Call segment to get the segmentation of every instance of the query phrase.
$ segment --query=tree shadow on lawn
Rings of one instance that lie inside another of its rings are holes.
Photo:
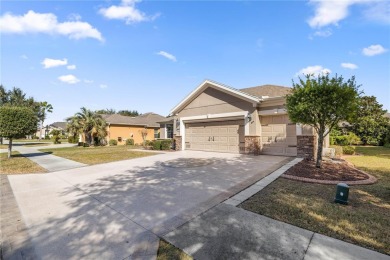
[[[163,167],[160,160],[149,166],[137,167],[119,172],[112,168],[103,174],[92,172],[93,168],[89,167],[84,174],[77,173],[76,177],[70,173],[60,177],[74,186],[61,188],[48,187],[47,192],[40,190],[34,190],[30,193],[32,204],[29,213],[24,216],[30,224],[30,232],[37,247],[37,251],[42,258],[122,258],[130,256],[152,255],[156,253],[159,238],[154,234],[163,235],[186,222],[197,215],[231,196],[227,191],[234,186],[240,190],[249,185],[240,183],[243,179],[251,179],[251,183],[265,176],[266,172],[260,174],[254,179],[254,169],[259,173],[262,169],[254,168],[254,160],[262,157],[240,156],[234,159],[212,158],[216,162],[205,167],[187,168],[181,168]],[[247,237],[256,241],[256,235],[247,229]],[[230,247],[234,250],[236,245],[231,243]],[[95,179],[94,174],[102,176]]]

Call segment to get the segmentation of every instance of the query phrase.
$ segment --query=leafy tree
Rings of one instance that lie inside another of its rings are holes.
[[[121,110],[116,113],[124,116],[128,116],[135,117],[140,115],[140,113],[138,111],[134,110],[130,111],[132,110]]]
[[[328,74],[316,76],[310,75],[306,75],[306,80],[299,78],[299,83],[293,82],[293,86],[292,93],[287,96],[287,108],[290,119],[295,123],[300,123],[312,126],[315,130],[318,136],[316,167],[321,168],[323,144],[324,139],[329,132],[336,126],[339,121],[344,120],[348,121],[354,114],[357,108],[357,102],[359,94],[358,90],[359,86],[357,86],[354,77],[345,81],[342,76],[337,76],[330,78]]]
[[[40,112],[38,117],[39,117],[41,124],[40,134],[39,139],[41,139],[42,134],[42,130],[44,122],[44,121],[46,118],[47,113],[52,113],[53,108],[52,105],[45,101],[44,102],[40,102]]]
[[[36,131],[38,123],[38,117],[36,113],[31,108],[27,107],[1,106],[0,109],[0,136],[9,138],[8,153],[8,158],[12,157],[11,156],[12,148],[12,140],[15,138],[19,138],[32,134]]]
[[[95,135],[99,137],[100,139],[104,138],[107,134],[106,128],[107,124],[100,114],[97,113],[83,107],[82,107],[80,112],[76,113],[73,117],[66,118],[67,123],[67,127],[73,134],[78,133],[83,133],[87,142],[90,146],[94,142],[93,137]]]
[[[374,96],[363,96],[359,98],[358,106],[357,115],[355,119],[352,123],[352,125],[349,129],[353,132],[358,136],[359,136],[363,144],[382,145],[384,141],[389,123],[389,118],[384,116],[387,111],[383,109],[383,105],[379,104]]]

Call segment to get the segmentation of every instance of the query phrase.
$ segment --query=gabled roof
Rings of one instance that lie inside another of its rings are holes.
[[[65,122],[55,122],[49,125],[50,126],[56,128],[63,129],[61,130],[66,130],[66,127],[67,123]]]
[[[166,119],[166,118],[160,115],[153,113],[149,112],[151,113],[146,113],[136,117],[124,116],[119,114],[103,115],[102,116],[109,124],[130,125],[136,126],[155,127],[160,127],[159,121],[162,121]]]
[[[244,88],[239,90],[241,91],[258,97],[267,97],[265,96],[272,97],[278,97],[285,96],[290,93],[292,89],[288,87],[273,85],[261,85],[263,86],[259,86],[248,88]]]
[[[256,104],[262,100],[258,97],[253,95],[228,86],[214,81],[208,80],[206,80],[203,82],[194,90],[188,95],[177,105],[170,111],[170,115],[174,115],[175,114],[182,109],[187,105],[206,89],[206,88],[211,87],[236,97],[247,101]]]

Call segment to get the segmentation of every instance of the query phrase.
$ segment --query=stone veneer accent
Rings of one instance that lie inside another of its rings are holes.
[[[311,160],[314,159],[316,154],[317,140],[316,136],[310,135],[298,135],[297,138],[297,157],[303,158]]]
[[[244,153],[247,154],[259,155],[261,152],[262,146],[260,138],[262,137],[258,136],[246,136],[244,137],[245,143],[245,149]]]
[[[178,151],[182,150],[182,137],[180,136],[174,135],[173,140],[174,138],[175,146],[175,150]]]

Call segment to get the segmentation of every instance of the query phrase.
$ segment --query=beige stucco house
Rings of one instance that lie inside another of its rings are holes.
[[[285,108],[286,96],[292,88],[270,85],[241,89],[236,89],[207,79],[195,89],[171,110],[169,118],[161,123],[161,132],[165,134],[171,129],[176,146],[176,150],[189,150],[212,151],[235,153],[248,153],[293,156],[313,156],[313,150],[316,140],[315,132],[311,127],[293,123],[289,119]],[[325,147],[329,146],[326,141]]]
[[[118,114],[106,115],[102,115],[107,123],[107,143],[112,139],[118,140],[118,145],[124,145],[127,139],[133,139],[135,144],[143,144],[143,138],[141,132],[146,130],[147,134],[145,137],[145,140],[154,140],[160,138],[160,126],[159,121],[165,120],[165,117],[154,113],[146,113],[136,117],[123,116]]]

